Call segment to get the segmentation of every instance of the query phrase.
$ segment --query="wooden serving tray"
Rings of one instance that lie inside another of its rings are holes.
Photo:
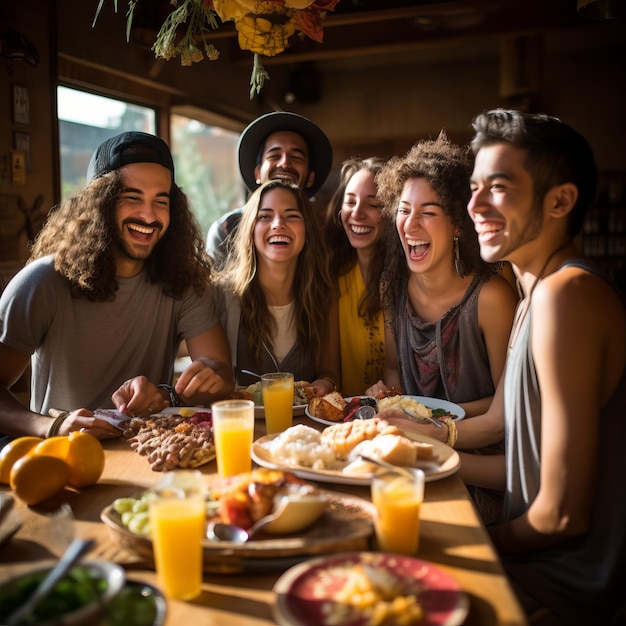
[[[368,550],[373,533],[374,506],[365,499],[330,491],[322,491],[328,498],[327,510],[315,523],[305,530],[293,535],[278,536],[260,533],[244,545],[203,540],[205,573],[239,573],[252,570],[268,571],[285,568],[285,563],[297,562],[306,557],[349,551]],[[101,519],[107,526],[113,541],[123,548],[152,561],[153,557],[152,542],[150,538],[134,534],[122,524],[120,516],[111,505],[101,511]]]

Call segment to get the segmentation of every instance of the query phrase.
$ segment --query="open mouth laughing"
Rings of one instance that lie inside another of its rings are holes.
[[[419,239],[406,239],[406,244],[408,249],[409,255],[412,260],[421,260],[425,256],[429,249],[431,244],[428,241]]]

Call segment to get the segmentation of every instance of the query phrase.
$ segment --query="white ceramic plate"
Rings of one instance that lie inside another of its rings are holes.
[[[455,415],[454,421],[461,421],[465,416],[465,412],[462,407],[454,403],[445,400],[434,398],[419,396],[404,396],[413,399],[431,409],[443,409],[447,411],[452,415]],[[317,417],[311,414],[308,409],[308,405],[305,405],[304,414],[311,419],[319,423],[326,425],[331,425],[339,423]],[[354,398],[352,397],[346,397],[344,398],[348,403]],[[369,396],[361,396],[365,398]]]
[[[281,433],[275,433],[260,438],[253,442],[251,453],[252,458],[259,466],[291,472],[306,480],[339,484],[369,486],[373,475],[370,473],[357,475],[344,473],[340,470],[318,470],[303,466],[295,465],[287,465],[273,458],[268,445],[274,438],[278,437]],[[426,483],[437,480],[453,475],[459,468],[460,458],[456,451],[442,442],[410,430],[402,430],[403,434],[413,440],[432,444],[434,448],[434,462],[427,462],[419,463],[415,466],[424,470]]]
[[[455,415],[454,421],[461,421],[465,416],[465,410],[459,405],[446,400],[420,396],[407,396],[423,404],[430,409],[442,409],[449,412],[451,415]]]
[[[399,580],[416,581],[419,588],[418,601],[424,612],[423,620],[419,621],[419,626],[457,626],[463,623],[469,610],[469,599],[461,590],[458,581],[432,563],[415,558],[377,552],[356,552],[312,559],[290,568],[276,582],[273,589],[276,595],[276,601],[273,607],[274,618],[279,626],[322,626],[329,624],[328,613],[334,595],[341,587],[351,566],[362,565],[386,572]],[[354,613],[341,621],[342,626],[360,626],[366,622],[362,614]]]

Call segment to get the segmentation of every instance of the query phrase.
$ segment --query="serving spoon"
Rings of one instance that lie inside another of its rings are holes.
[[[270,523],[281,517],[289,503],[289,498],[281,498],[276,508],[269,514],[261,518],[246,530],[234,524],[213,521],[208,524],[207,529],[207,538],[214,541],[224,541],[239,544],[243,544],[250,540],[255,534]]]
[[[91,539],[87,540],[76,538],[70,544],[54,568],[52,568],[48,574],[37,587],[31,596],[7,618],[6,626],[14,626],[21,623],[32,614],[39,602],[49,594],[63,577],[71,568],[75,564],[81,559],[84,554],[94,546],[95,542]]]
[[[390,471],[407,476],[409,476],[413,479],[415,478],[414,474],[408,469],[402,466],[394,465],[386,461],[372,457],[363,454],[359,454],[360,458],[365,461],[379,466],[389,470]]]
[[[424,420],[429,421],[439,428],[441,428],[444,426],[439,421],[431,417],[423,416],[425,417],[418,416],[412,411],[406,408],[402,408],[403,412],[407,414],[411,418],[416,421],[419,422]]]

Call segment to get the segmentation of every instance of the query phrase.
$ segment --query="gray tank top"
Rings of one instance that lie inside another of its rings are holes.
[[[481,289],[490,276],[474,277],[460,303],[453,307],[435,323],[425,323],[412,313],[406,286],[395,313],[394,336],[397,348],[400,373],[400,383],[404,394],[439,398],[458,403],[468,402],[493,395],[495,391],[491,375],[487,350],[478,323],[478,297]]]
[[[507,570],[535,598],[549,607],[569,625],[609,624],[610,607],[614,607],[626,588],[626,463],[624,457],[626,442],[626,368],[615,393],[601,412],[602,431],[598,444],[598,475],[596,499],[593,506],[591,526],[588,533],[566,544],[512,560],[504,559]],[[541,400],[530,344],[532,318],[529,311],[521,326],[517,339],[509,352],[504,383],[507,483],[503,519],[507,521],[522,515],[536,498],[540,486]],[[576,266],[597,274],[598,270],[589,263],[576,260],[562,266]]]

